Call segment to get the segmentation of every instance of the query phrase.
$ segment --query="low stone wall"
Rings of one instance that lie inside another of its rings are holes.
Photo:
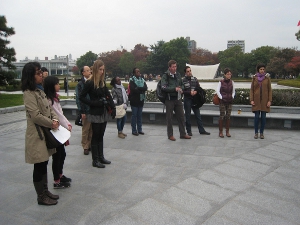
[[[291,129],[300,130],[300,107],[285,107],[271,106],[271,113],[267,113],[267,121],[266,128],[277,129]],[[233,105],[231,119],[231,127],[253,127],[254,115],[251,111],[251,105]],[[146,102],[143,109],[143,123],[158,124],[166,124],[165,112],[164,105],[159,102]],[[219,118],[219,107],[212,104],[204,104],[200,109],[202,120],[204,126],[217,126]],[[67,118],[74,121],[78,112],[75,100],[62,100],[61,103],[64,113]],[[131,119],[131,110],[130,105],[127,110],[127,123],[130,123]],[[191,120],[194,127],[196,125],[196,121],[192,113]],[[175,125],[177,123],[175,116],[174,116],[173,120]],[[238,111],[241,110],[239,115]]]

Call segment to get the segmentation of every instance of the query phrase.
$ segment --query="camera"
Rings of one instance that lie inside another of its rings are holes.
[[[104,97],[103,97],[99,99],[101,100],[99,101],[102,101],[104,105],[107,105],[108,103],[106,98]]]

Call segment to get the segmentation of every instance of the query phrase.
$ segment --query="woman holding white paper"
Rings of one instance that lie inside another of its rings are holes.
[[[60,89],[59,80],[57,77],[53,76],[49,76],[44,79],[44,90],[48,99],[49,103],[52,107],[52,108],[59,118],[60,124],[62,126],[70,131],[72,130],[72,125],[64,115],[61,106],[59,102],[59,97],[57,93]],[[69,178],[63,175],[63,167],[66,155],[65,146],[69,145],[69,141],[67,141],[67,142],[63,144],[56,148],[56,153],[52,155],[53,160],[52,163],[52,168],[54,179],[54,183],[53,185],[55,189],[60,189],[70,187],[71,178]]]
[[[55,149],[47,149],[45,139],[42,132],[40,130],[41,139],[37,130],[37,129],[41,130],[40,126],[54,129],[58,128],[59,124],[57,116],[49,105],[45,94],[43,90],[42,82],[43,80],[41,66],[38,62],[30,62],[25,64],[22,71],[21,86],[26,113],[27,125],[25,137],[25,159],[26,163],[34,164],[33,175],[33,181],[37,196],[37,201],[39,205],[55,205],[59,196],[51,193],[48,189],[47,168],[49,157],[50,156],[55,153]]]

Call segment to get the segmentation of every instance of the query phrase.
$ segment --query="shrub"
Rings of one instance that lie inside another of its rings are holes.
[[[275,89],[273,90],[272,91],[272,105],[278,106],[299,107],[300,107],[300,89]],[[236,89],[236,92],[233,104],[240,105],[250,105],[250,89]],[[159,102],[159,100],[156,95],[156,91],[147,91],[146,94],[146,101],[149,102]],[[206,103],[212,103],[212,99],[215,93],[216,93],[214,89],[207,89],[206,92]]]

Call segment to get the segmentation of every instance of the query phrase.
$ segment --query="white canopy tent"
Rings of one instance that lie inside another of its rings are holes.
[[[189,66],[191,68],[193,76],[197,78],[198,80],[209,79],[214,79],[217,73],[218,68],[220,64],[210,65],[194,65],[186,64],[186,66]]]

